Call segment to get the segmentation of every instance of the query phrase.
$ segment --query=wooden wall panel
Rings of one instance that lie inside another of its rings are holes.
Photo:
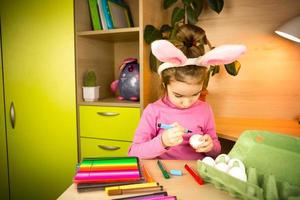
[[[226,0],[224,10],[218,15],[212,12],[206,11],[201,18],[199,25],[205,29],[208,37],[212,44],[217,45],[228,43],[241,43],[247,45],[247,53],[239,59],[242,64],[241,72],[235,77],[229,76],[223,67],[221,73],[212,78],[209,84],[209,92],[208,101],[212,106],[216,116],[262,118],[293,119],[300,115],[300,45],[282,38],[275,34],[274,30],[286,21],[296,16],[300,15],[300,1],[286,0],[268,0],[262,1],[254,0]]]
[[[300,1],[288,0],[267,0],[263,1],[255,0],[226,0],[223,11],[219,15],[210,10],[206,10],[201,14],[199,24],[206,32],[209,40],[215,46],[227,43],[241,43],[247,45],[247,52],[238,60],[243,64],[239,74],[235,77],[228,75],[223,67],[220,73],[211,78],[208,89],[209,93],[207,101],[212,105],[215,115],[219,117],[264,118],[283,119],[294,119],[300,115],[300,45],[277,36],[274,32],[276,28],[286,21],[296,16],[300,15]],[[145,87],[144,96],[146,96],[144,105],[157,99],[157,85],[153,84],[157,77],[152,74],[146,74],[144,78],[144,84],[152,84],[149,86]],[[147,11],[146,5],[143,12],[149,12],[144,15],[144,24],[157,24],[160,18],[165,20],[170,18],[158,14],[158,7],[153,15],[153,10]],[[144,51],[145,70],[148,70],[148,50],[147,47]],[[152,22],[146,20],[152,17]]]
[[[156,73],[151,72],[149,65],[149,56],[150,46],[144,42],[143,43],[142,48],[140,48],[144,51],[140,54],[143,55],[143,61],[144,65],[143,70],[143,107],[146,107],[146,105],[158,99],[159,93],[158,89],[159,87],[159,79]],[[153,25],[158,28],[159,27],[163,24],[165,23],[169,23],[170,22],[169,18],[170,12],[166,12],[163,8],[161,2],[163,1],[159,0],[153,0],[151,1],[147,0],[143,0],[143,15],[142,19],[140,18],[142,22],[140,25],[141,28],[144,29],[146,25],[150,24]],[[143,39],[143,34],[142,37]]]

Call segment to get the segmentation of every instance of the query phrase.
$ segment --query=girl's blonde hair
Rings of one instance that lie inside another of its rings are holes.
[[[167,86],[172,81],[177,81],[189,83],[193,82],[193,83],[197,84],[201,84],[203,81],[205,77],[206,71],[207,68],[205,67],[193,65],[186,65],[188,66],[176,67],[170,68],[163,71],[161,75],[161,80],[163,85]]]

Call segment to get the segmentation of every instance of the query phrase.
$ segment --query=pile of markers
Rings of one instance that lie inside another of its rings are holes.
[[[144,177],[145,183],[130,184],[117,186],[109,187],[105,187],[105,191],[109,196],[116,195],[131,194],[135,194],[135,196],[117,198],[112,200],[177,200],[176,196],[168,195],[168,194],[160,184],[154,180],[148,171],[144,166],[141,167]],[[139,193],[148,193],[146,194],[137,194]]]
[[[111,157],[107,158],[103,158],[92,158],[84,159],[79,165],[75,176],[73,182],[77,184],[79,190],[80,188],[95,187],[101,187],[117,185],[128,183],[138,183],[143,181],[143,178],[139,163],[138,157]]]
[[[91,188],[103,189],[108,196],[121,195],[126,195],[130,194],[135,196],[117,198],[114,200],[119,200],[123,199],[130,200],[176,200],[176,196],[171,196],[164,190],[163,186],[154,180],[144,166],[141,166],[137,157],[105,157],[101,158],[86,158],[78,165],[76,174],[74,177],[73,182],[77,184],[77,190]]]

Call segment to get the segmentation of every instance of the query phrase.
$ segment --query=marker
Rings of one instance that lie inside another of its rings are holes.
[[[130,184],[117,186],[105,187],[106,192],[107,190],[118,189],[135,189],[140,188],[151,187],[160,185],[156,182],[153,182],[149,183],[144,183]]]
[[[112,200],[129,200],[136,199],[140,200],[153,199],[155,198],[155,199],[161,197],[167,197],[168,195],[169,194],[165,191],[160,191],[162,192],[157,192],[153,193],[140,195],[127,197],[116,198]]]
[[[171,175],[178,176],[182,176],[182,171],[181,170],[171,169],[170,172]]]
[[[164,167],[160,161],[159,159],[157,162],[157,163],[165,179],[169,179],[170,177],[167,171]]]
[[[158,123],[158,127],[164,129],[169,129],[175,127],[173,126],[168,124]],[[188,129],[185,129],[184,132],[187,133],[192,133],[192,131]]]
[[[196,181],[199,185],[203,185],[204,183],[204,182],[201,177],[196,174],[193,170],[194,169],[190,168],[186,163],[184,166],[185,168]]]
[[[153,192],[160,191],[164,188],[162,186],[158,186],[160,185],[156,182],[153,182],[149,183],[145,183],[135,184],[123,185],[119,186],[105,187],[105,190],[108,195],[116,195],[129,193],[140,192]]]
[[[138,193],[152,192],[156,192],[163,191],[163,186],[155,186],[151,187],[137,188],[120,189],[115,189],[107,190],[107,193],[109,196],[114,195],[131,194]]]
[[[147,182],[156,182],[153,178],[149,173],[147,169],[146,169],[144,165],[142,165],[142,170],[143,170],[146,181]]]

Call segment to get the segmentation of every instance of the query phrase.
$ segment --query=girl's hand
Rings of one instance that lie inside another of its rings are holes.
[[[213,148],[213,142],[211,137],[207,134],[205,134],[204,136],[203,134],[202,140],[204,141],[196,150],[196,152],[202,153],[206,153],[212,150]]]
[[[181,126],[176,122],[172,124],[173,128],[167,129],[162,133],[162,142],[165,147],[175,146],[182,143],[183,142],[183,138],[182,135],[184,134],[185,128]]]

